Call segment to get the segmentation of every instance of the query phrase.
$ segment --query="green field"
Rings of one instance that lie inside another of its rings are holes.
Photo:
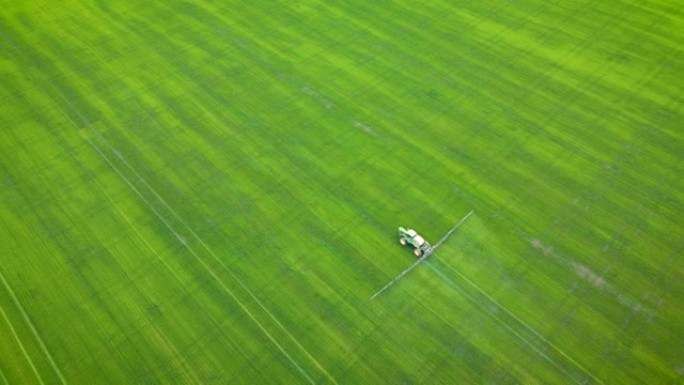
[[[397,1],[130,1],[0,1],[0,384],[684,384],[684,39],[684,8],[676,1]],[[397,243],[397,226],[413,227],[434,243],[471,209],[476,212],[430,258],[377,298],[368,298],[416,259]]]

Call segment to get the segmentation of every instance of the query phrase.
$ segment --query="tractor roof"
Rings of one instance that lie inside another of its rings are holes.
[[[408,229],[406,232],[410,237],[414,237],[418,235],[417,234],[416,231],[412,229]]]

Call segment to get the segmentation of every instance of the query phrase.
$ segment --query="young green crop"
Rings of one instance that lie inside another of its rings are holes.
[[[684,271],[679,260],[684,238],[682,168],[682,49],[676,37],[684,22],[676,2],[663,0],[634,5],[619,1],[543,3],[524,0],[513,2],[298,2],[258,1],[136,3],[122,0],[89,5],[67,0],[57,7],[29,2],[4,3],[0,16],[0,341],[0,384],[245,383],[495,383],[499,384],[674,383],[683,376]],[[477,211],[432,257],[372,302],[367,298],[416,260],[396,243],[396,226],[412,226],[433,244],[469,210]]]

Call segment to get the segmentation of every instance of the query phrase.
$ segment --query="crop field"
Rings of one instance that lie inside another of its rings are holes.
[[[684,39],[684,8],[675,0],[629,1],[312,1],[0,1],[0,384],[684,384]],[[370,297],[416,260],[411,251],[398,245],[397,226],[412,227],[433,244],[471,210],[475,212],[431,256],[375,299]]]

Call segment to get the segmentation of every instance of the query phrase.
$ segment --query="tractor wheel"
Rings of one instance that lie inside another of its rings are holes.
[[[399,239],[399,243],[403,246],[406,246],[407,244],[407,242],[403,237]]]
[[[421,257],[422,255],[422,251],[420,249],[416,248],[415,250],[414,248],[414,253],[417,257]]]

